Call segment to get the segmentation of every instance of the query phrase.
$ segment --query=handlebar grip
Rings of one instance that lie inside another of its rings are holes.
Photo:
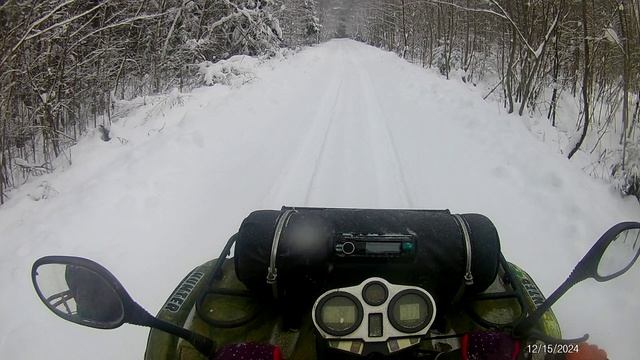
[[[543,334],[538,331],[530,331],[529,338],[542,341],[543,342],[553,344],[577,344],[585,342],[589,339],[589,334],[586,334],[579,338],[571,339],[562,339],[556,338]]]

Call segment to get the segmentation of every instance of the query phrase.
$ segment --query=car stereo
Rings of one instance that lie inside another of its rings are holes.
[[[415,258],[415,253],[416,241],[414,236],[410,235],[382,235],[374,234],[360,235],[349,233],[344,234],[339,234],[336,238],[334,250],[334,254],[337,256],[351,259],[356,258],[397,258],[409,260]]]

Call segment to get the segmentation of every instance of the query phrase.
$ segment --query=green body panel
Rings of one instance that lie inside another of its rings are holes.
[[[259,309],[259,314],[245,325],[235,328],[212,327],[196,314],[195,301],[211,287],[229,289],[246,290],[243,284],[236,278],[232,259],[227,259],[224,264],[222,278],[211,283],[211,273],[216,260],[209,262],[193,270],[179,285],[158,314],[159,318],[212,338],[218,347],[230,344],[244,342],[253,342],[278,344],[287,360],[316,360],[316,335],[310,312],[303,319],[299,331],[282,330],[280,313],[270,300],[261,301],[255,298],[208,294],[203,303],[203,311],[218,320],[227,320],[240,318]],[[469,304],[476,316],[497,324],[508,324],[518,319],[519,315],[531,312],[544,298],[535,284],[526,272],[513,264],[509,264],[515,289],[520,288],[524,301],[524,310],[514,298],[474,301],[462,301],[462,304]],[[149,335],[145,360],[197,360],[206,359],[186,342],[159,330],[151,330]],[[440,317],[444,319],[446,331],[438,333],[430,332],[427,336],[458,334],[487,328],[480,325],[459,306],[451,309],[438,309]],[[459,347],[458,338],[442,340],[422,340],[417,339],[398,341],[394,345],[402,347],[420,342],[419,347],[424,350],[443,351]],[[560,338],[560,329],[554,314],[549,310],[538,326],[547,335]],[[513,290],[505,279],[505,272],[502,267],[494,282],[484,293],[491,293]],[[335,341],[327,346],[344,349],[352,347],[353,343],[348,341]],[[189,292],[185,294],[185,284],[189,285],[194,282],[194,272],[203,274]],[[173,305],[182,301],[178,310]]]
[[[541,305],[544,302],[545,298],[541,291],[530,276],[523,270],[514,264],[510,264],[512,270],[525,290],[527,296],[523,297],[529,302],[526,304],[529,309],[534,309]],[[542,317],[537,327],[544,333],[554,338],[561,339],[562,337],[560,326],[554,313],[549,309]]]
[[[195,307],[195,302],[200,295],[208,288],[216,261],[212,260],[192,270],[180,283],[172,293],[158,314],[158,318],[179,326],[184,326],[189,315]],[[178,338],[163,331],[152,329],[149,334],[145,355],[145,359],[149,360],[156,359],[179,359],[178,348]]]

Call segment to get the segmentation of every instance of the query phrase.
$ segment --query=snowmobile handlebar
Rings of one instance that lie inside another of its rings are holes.
[[[537,330],[532,330],[528,335],[528,339],[533,340],[538,340],[543,342],[547,344],[560,344],[564,345],[573,344],[577,344],[585,342],[589,339],[589,334],[586,334],[581,337],[572,339],[562,339],[556,338],[546,335],[541,332]]]

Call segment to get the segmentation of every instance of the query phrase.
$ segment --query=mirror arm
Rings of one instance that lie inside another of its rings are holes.
[[[579,338],[571,339],[561,339],[548,336],[544,334],[537,330],[531,330],[529,338],[536,340],[539,340],[545,343],[550,344],[577,344],[585,342],[589,339],[589,335],[586,334]]]
[[[208,358],[212,358],[215,352],[215,343],[210,339],[201,335],[183,328],[174,325],[151,316],[151,325],[152,327],[177,336],[188,342],[197,350]]]
[[[521,338],[527,338],[532,332],[532,330],[542,316],[550,309],[552,305],[572,287],[579,282],[587,278],[585,275],[584,266],[580,262],[574,269],[569,277],[558,288],[531,314],[521,322],[514,327],[513,332],[514,337]]]
[[[157,329],[179,337],[190,343],[193,347],[208,358],[212,358],[215,352],[216,348],[214,341],[206,337],[196,333],[157,318],[149,313],[138,304],[131,300],[126,309],[127,315],[126,322],[136,325],[149,327]]]

